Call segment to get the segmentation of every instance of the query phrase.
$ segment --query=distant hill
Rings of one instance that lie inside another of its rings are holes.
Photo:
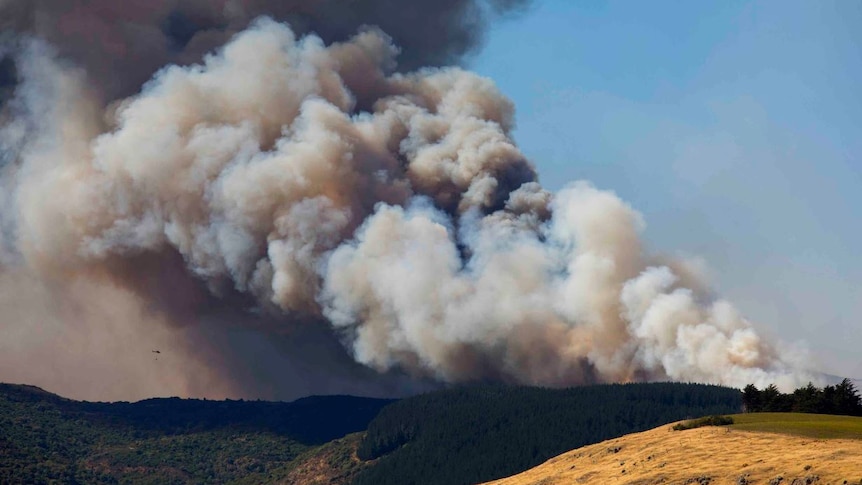
[[[728,427],[706,427],[682,431],[672,431],[669,425],[572,450],[527,471],[492,483],[496,485],[565,485],[581,483],[598,483],[608,485],[669,483],[690,484],[766,484],[781,485],[804,484],[862,484],[862,418],[854,417],[783,413],[779,414],[754,413],[732,417],[739,423]]]
[[[690,417],[739,412],[742,407],[740,390],[708,385],[669,383],[648,384],[600,385],[558,390],[524,387],[484,386],[445,390],[401,400],[386,407],[371,423],[358,449],[359,458],[380,460],[360,473],[353,482],[357,485],[470,484],[502,477],[525,470],[567,450]]]
[[[397,401],[343,396],[311,397],[288,403],[253,401],[215,401],[171,398],[146,400],[134,403],[93,403],[68,400],[34,387],[0,384],[0,483],[145,483],[158,484],[219,483],[255,484],[261,483],[349,485],[470,484],[516,474],[570,449],[685,418],[709,414],[738,412],[741,408],[741,391],[709,385],[657,383],[590,386],[560,390],[504,386],[476,386],[448,389]]]
[[[0,384],[0,483],[227,483],[258,483],[276,480],[295,458],[313,447],[366,428],[373,417],[392,400],[339,396],[309,397],[289,403],[254,401],[215,401],[172,398],[147,400],[134,403],[94,403],[69,400],[31,386]]]

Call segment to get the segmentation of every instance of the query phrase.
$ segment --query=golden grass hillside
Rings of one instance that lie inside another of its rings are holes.
[[[839,484],[862,484],[862,418],[785,414],[734,415],[735,425],[727,427],[706,427],[674,432],[669,425],[570,451],[521,474],[489,483],[496,485],[553,485],[557,484],[646,485],[658,484],[735,485],[762,484],[766,485]]]

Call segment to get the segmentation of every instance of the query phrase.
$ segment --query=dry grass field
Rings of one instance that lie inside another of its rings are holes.
[[[558,456],[539,466],[515,476],[491,482],[496,485],[552,485],[556,484],[647,485],[657,484],[742,485],[862,484],[862,418],[782,414],[734,415],[735,425],[728,427],[706,427],[674,432],[669,425],[574,450]]]

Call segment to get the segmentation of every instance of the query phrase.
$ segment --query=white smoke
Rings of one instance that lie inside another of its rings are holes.
[[[381,30],[365,29],[347,42],[326,45],[314,35],[297,39],[288,26],[263,18],[197,66],[163,68],[139,93],[102,110],[89,91],[85,75],[58,61],[46,46],[36,41],[18,61],[22,79],[0,137],[9,161],[3,169],[1,201],[5,262],[45,277],[94,275],[109,284],[136,287],[149,255],[179,254],[185,269],[217,296],[248,294],[260,309],[277,311],[286,327],[294,320],[328,322],[358,362],[382,371],[396,369],[449,382],[486,379],[555,386],[592,382],[672,379],[738,385],[779,383],[786,388],[812,379],[789,351],[764,339],[727,301],[713,299],[685,263],[651,256],[641,244],[642,216],[613,194],[579,181],[553,195],[539,187],[534,169],[512,141],[513,107],[491,81],[457,68],[427,69],[408,74],[393,74],[398,50]]]

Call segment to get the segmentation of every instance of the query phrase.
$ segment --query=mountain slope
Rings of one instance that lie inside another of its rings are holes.
[[[747,431],[733,427],[706,427],[682,431],[672,431],[670,424],[657,428],[569,451],[523,473],[489,483],[496,485],[543,485],[591,483],[641,485],[667,483],[720,485],[725,484],[856,484],[862,483],[862,439],[826,439],[758,431]],[[862,418],[839,417],[840,421],[852,423],[851,427],[862,428]],[[739,426],[753,429],[756,419]],[[769,429],[770,424],[761,420],[759,426]]]
[[[176,398],[147,400],[134,403],[93,403],[68,400],[31,386],[0,384],[0,483],[167,483],[236,482],[257,483],[276,480],[295,458],[313,447],[350,433],[363,430],[382,407],[393,401],[389,400],[339,396],[310,397],[289,403],[253,401],[212,401]]]

